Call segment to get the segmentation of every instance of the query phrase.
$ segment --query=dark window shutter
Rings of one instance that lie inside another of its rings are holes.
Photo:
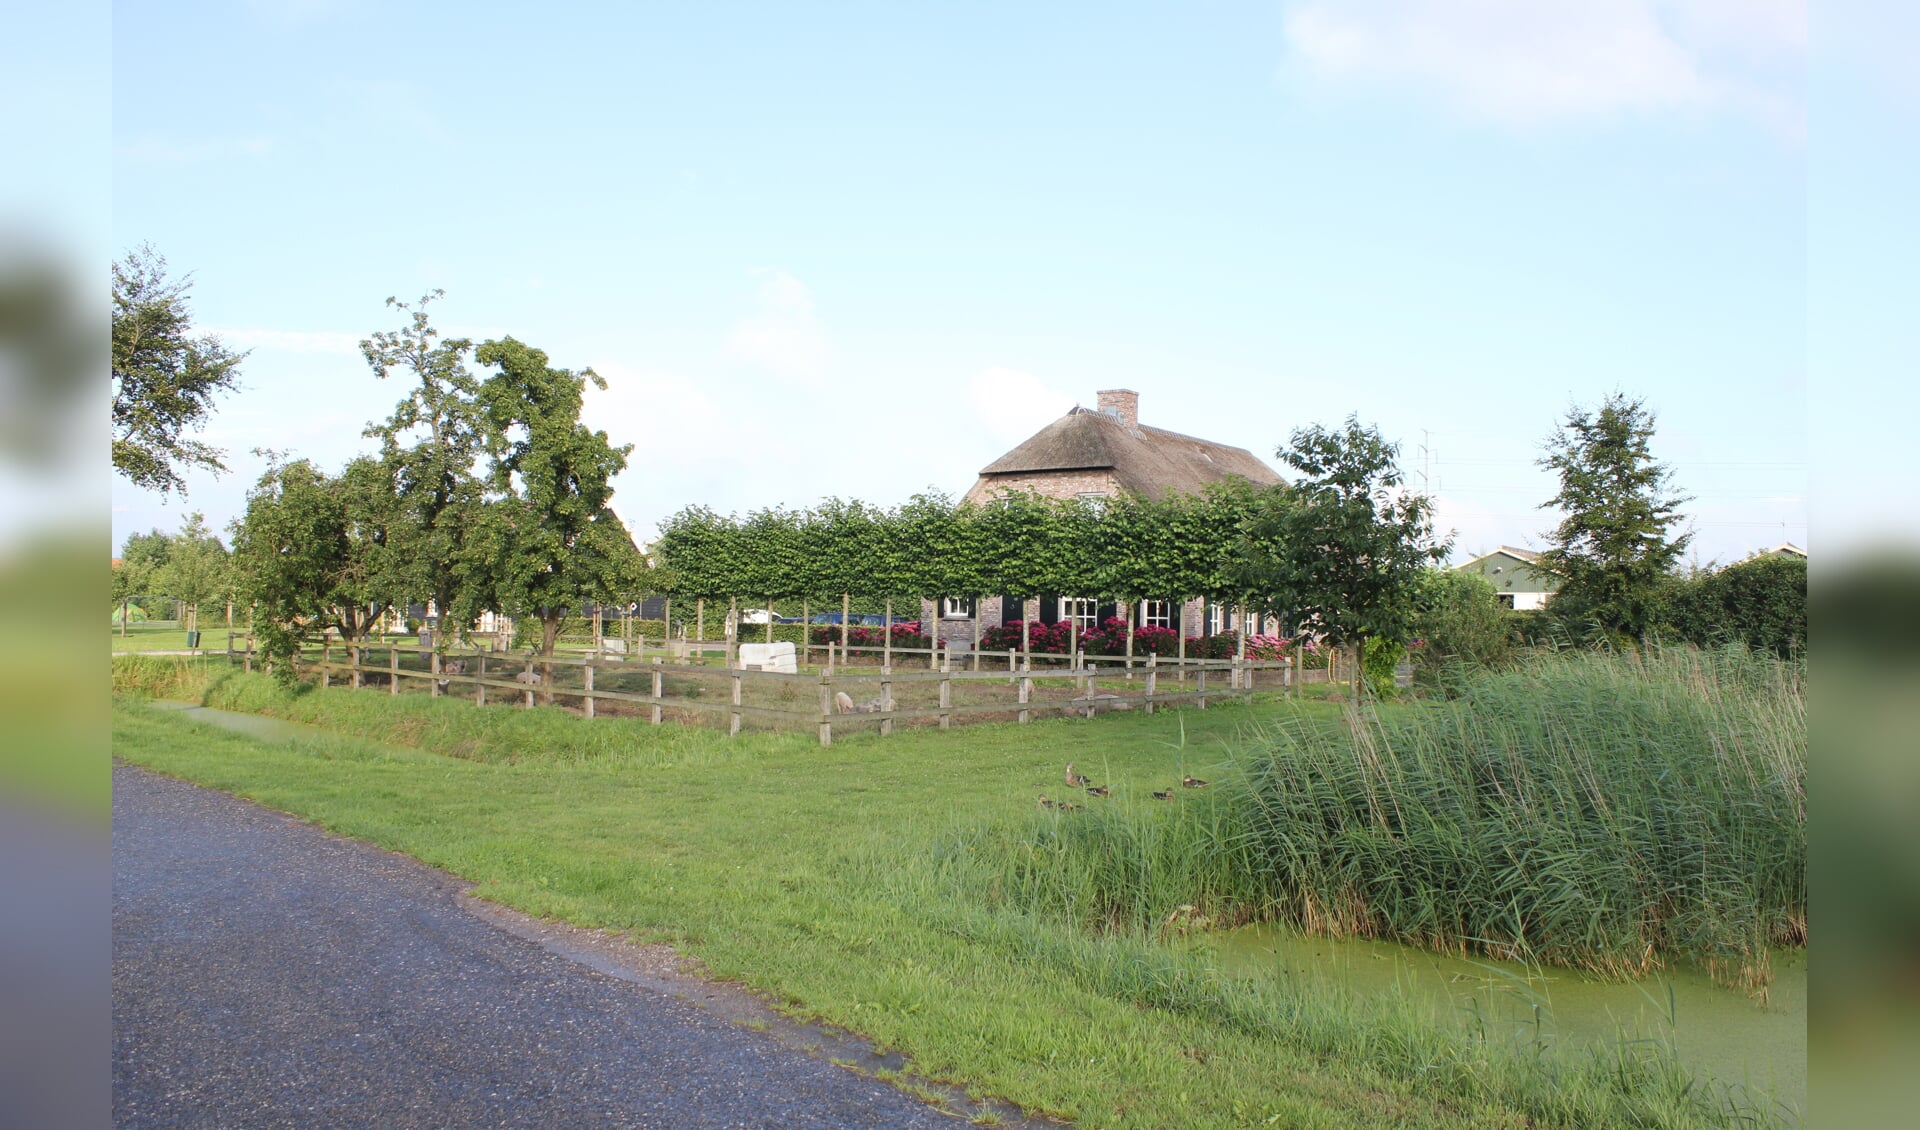
[[[1039,621],[1043,624],[1052,625],[1059,622],[1059,596],[1052,594],[1045,594],[1040,599]]]
[[[1023,620],[1024,600],[1011,596],[1002,596],[1000,623],[1004,625],[1014,623]]]

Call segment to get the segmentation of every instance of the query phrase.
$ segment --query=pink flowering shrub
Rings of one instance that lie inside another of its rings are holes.
[[[862,626],[849,626],[846,642],[849,646],[879,648],[885,647],[890,632],[893,647],[925,649],[931,647],[932,640],[923,633],[919,621],[907,621],[894,624],[889,628]],[[841,639],[841,627],[837,625],[814,625],[810,632],[811,641],[816,645],[837,644]]]

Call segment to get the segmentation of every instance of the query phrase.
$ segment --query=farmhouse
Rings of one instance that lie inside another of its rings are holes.
[[[1520,548],[1500,546],[1495,551],[1481,555],[1455,567],[1456,571],[1475,573],[1482,576],[1494,586],[1497,600],[1505,607],[1523,610],[1543,608],[1557,589],[1558,581],[1538,566],[1538,553]]]
[[[1199,492],[1214,483],[1235,477],[1261,486],[1281,483],[1280,474],[1245,449],[1140,424],[1138,393],[1130,389],[1099,390],[1095,409],[1076,407],[982,469],[965,499],[983,503],[1003,494],[1029,492],[1056,499],[1097,499],[1128,493],[1152,497]],[[1047,624],[1073,620],[1084,630],[1128,610],[1096,599],[1063,595],[1022,602],[1011,597],[955,598],[922,603],[922,621],[936,625],[940,637],[960,641],[971,639],[977,618],[982,626],[1014,622],[1024,618]],[[1230,610],[1193,601],[1146,600],[1133,610],[1134,624],[1179,629],[1191,636],[1234,628]],[[1245,631],[1277,630],[1277,625],[1248,616]]]

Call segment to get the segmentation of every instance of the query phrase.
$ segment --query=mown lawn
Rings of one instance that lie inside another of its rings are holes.
[[[1701,1112],[1668,1094],[1605,1093],[1604,1072],[1515,1059],[1502,1049],[1462,1049],[1442,1025],[1402,1004],[1319,997],[1316,989],[1224,983],[1203,960],[1143,936],[1098,936],[979,896],[963,860],[942,858],[969,842],[968,829],[1073,818],[1039,810],[1038,796],[1063,797],[1066,762],[1114,789],[1112,799],[1076,798],[1085,805],[1144,805],[1186,773],[1208,777],[1242,727],[1256,718],[1336,719],[1333,706],[1272,701],[1228,708],[851,737],[821,750],[809,735],[725,735],[616,719],[587,721],[557,710],[478,709],[469,702],[335,690],[293,695],[215,664],[212,703],[314,721],[404,747],[333,734],[293,743],[263,743],[151,709],[130,695],[115,696],[116,757],[256,800],[449,870],[477,884],[476,894],[525,911],[671,943],[721,977],[746,983],[798,1015],[837,1023],[908,1055],[915,1071],[1086,1126],[1135,1127],[1685,1124]]]

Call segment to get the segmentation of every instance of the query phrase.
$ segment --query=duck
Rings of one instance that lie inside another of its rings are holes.
[[[1190,776],[1183,776],[1181,783],[1183,787],[1190,788],[1202,788],[1208,785],[1207,781]]]
[[[1046,809],[1051,809],[1056,807],[1056,802],[1042,794],[1038,799],[1039,806]]]
[[[1098,786],[1088,785],[1085,791],[1091,796],[1100,797],[1106,797],[1110,796],[1110,788],[1103,786]]]
[[[1070,787],[1077,788],[1086,788],[1091,786],[1092,782],[1085,776],[1074,771],[1073,763],[1067,763],[1064,782]]]
[[[1172,801],[1175,796],[1174,789],[1170,788],[1168,790],[1160,791],[1154,791],[1152,794],[1153,798],[1165,801]]]

